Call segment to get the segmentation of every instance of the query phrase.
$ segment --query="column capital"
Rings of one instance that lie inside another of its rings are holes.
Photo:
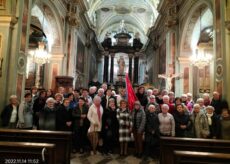
[[[114,58],[115,57],[115,53],[110,53],[110,56]]]
[[[102,54],[104,56],[109,56],[109,51],[103,51]]]
[[[132,58],[134,55],[135,54],[129,53],[128,56],[130,58]]]

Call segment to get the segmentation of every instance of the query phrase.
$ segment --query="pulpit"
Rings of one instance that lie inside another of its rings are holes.
[[[59,87],[63,87],[67,89],[68,91],[69,88],[73,88],[73,82],[74,78],[70,76],[56,76],[56,78],[55,91],[57,91]]]

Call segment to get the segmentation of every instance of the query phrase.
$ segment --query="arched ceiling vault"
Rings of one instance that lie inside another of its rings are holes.
[[[159,3],[159,0],[87,0],[89,8],[88,12],[87,12],[91,22],[95,26],[95,31],[100,42],[103,40],[104,36],[107,32],[117,31],[119,27],[119,24],[123,19],[129,32],[136,33],[136,32],[140,33],[140,38],[144,44],[147,40],[147,33],[149,28],[153,26],[158,15],[157,9],[156,9]]]

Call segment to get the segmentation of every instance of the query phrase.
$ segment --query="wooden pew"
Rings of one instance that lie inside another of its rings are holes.
[[[168,137],[161,137],[160,142],[160,163],[163,164],[173,164],[174,162],[174,156],[173,152],[176,151],[197,151],[201,152],[220,153],[225,153],[230,154],[230,140],[226,140],[208,139],[188,138]]]
[[[56,164],[68,164],[70,163],[71,143],[72,138],[72,134],[71,132],[57,131],[51,131],[31,130],[24,130],[0,129],[0,141],[7,141],[26,142],[46,143],[52,143],[56,145]]]
[[[230,154],[222,153],[217,153],[203,152],[185,151],[174,151],[175,160],[174,161],[175,164],[186,164],[190,163],[197,164],[205,164],[203,163],[210,164],[229,164],[230,162]]]
[[[39,163],[51,164],[55,164],[55,144],[39,143],[18,142],[6,142],[0,141],[0,162],[1,164],[6,163],[34,163],[41,164]]]

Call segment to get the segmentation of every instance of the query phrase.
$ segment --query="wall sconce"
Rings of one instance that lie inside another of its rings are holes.
[[[0,57],[0,77],[2,77],[2,73],[3,63],[3,59],[4,58]]]

